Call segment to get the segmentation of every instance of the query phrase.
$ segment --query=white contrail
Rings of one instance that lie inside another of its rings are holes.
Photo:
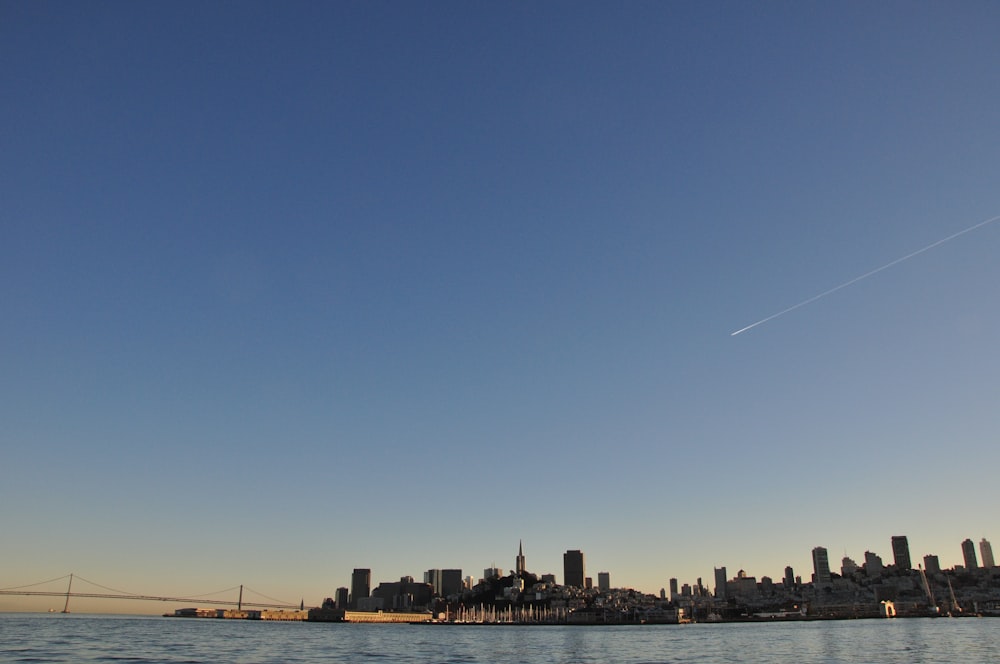
[[[922,248],[888,263],[821,293],[731,333],[731,336],[735,336],[815,301],[873,275],[927,251],[949,241],[1000,219],[999,215],[980,222],[972,226],[948,236]]]

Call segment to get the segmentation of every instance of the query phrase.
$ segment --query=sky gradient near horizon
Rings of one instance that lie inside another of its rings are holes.
[[[193,594],[244,583],[274,597],[315,604],[347,584],[352,567],[372,567],[374,583],[453,566],[478,577],[492,563],[509,570],[522,539],[530,571],[558,574],[567,548],[585,551],[589,576],[609,570],[613,584],[656,593],[671,577],[710,584],[715,565],[779,579],[786,564],[808,579],[814,545],[859,560],[867,548],[890,560],[890,536],[907,534],[914,562],[932,552],[948,567],[961,562],[961,540],[1000,539],[993,496],[998,462],[1000,223],[990,224],[733,338],[730,333],[1000,213],[1000,6],[995,3],[589,2],[88,3],[0,1],[0,216],[0,521],[3,537],[1,588],[73,573],[132,593]],[[27,605],[0,597],[0,609]]]

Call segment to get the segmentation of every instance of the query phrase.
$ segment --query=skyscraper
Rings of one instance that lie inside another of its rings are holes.
[[[670,598],[673,599],[678,593],[678,588],[679,590],[678,581],[676,578],[672,578],[669,580]]]
[[[564,555],[564,585],[569,586],[573,586],[583,589],[585,582],[585,565],[584,554],[579,550],[568,550]]]
[[[369,597],[371,588],[371,570],[366,568],[355,568],[352,574],[350,604],[350,608],[356,609],[360,599]]]
[[[822,547],[815,547],[812,551],[813,561],[814,565],[815,583],[820,584],[830,584],[832,579],[829,564],[827,548]]]
[[[517,576],[522,576],[526,573],[525,557],[523,554],[523,542],[519,541],[519,550],[516,559],[515,571]]]
[[[977,569],[978,567],[975,549],[975,545],[971,539],[966,539],[961,543],[965,567],[969,570]]]
[[[598,589],[602,592],[608,592],[610,589],[610,576],[609,572],[598,572]]]
[[[784,586],[788,589],[793,588],[795,584],[793,567],[789,566],[786,566],[784,572]]]
[[[980,549],[982,564],[983,567],[987,569],[995,567],[995,564],[992,549],[990,542],[983,538],[980,543]]]
[[[335,607],[339,609],[347,609],[349,605],[349,590],[345,587],[340,587],[336,589],[335,598]]]
[[[929,574],[939,574],[941,571],[939,559],[937,555],[928,554],[923,557],[925,571]]]
[[[908,541],[906,536],[891,536],[891,542],[894,559],[894,563],[897,569],[901,569],[910,570],[912,567],[908,545]]]
[[[433,588],[434,594],[439,596],[443,595],[442,588],[442,570],[438,569],[433,569],[425,572],[424,575],[424,583],[430,584]]]
[[[445,569],[441,571],[441,583],[440,596],[447,597],[461,593],[463,585],[461,569]]]
[[[714,568],[715,586],[715,597],[721,599],[725,599],[728,597],[727,588],[727,574],[726,567]]]

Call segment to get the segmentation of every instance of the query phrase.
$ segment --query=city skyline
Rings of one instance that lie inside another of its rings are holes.
[[[987,540],[995,527],[988,499],[1000,458],[996,398],[1000,223],[983,223],[999,214],[1000,127],[990,112],[1000,99],[1000,6],[993,4],[671,2],[401,3],[53,3],[9,0],[0,11],[0,81],[12,101],[0,107],[0,306],[0,500],[5,546],[0,582],[4,588],[75,573],[115,587],[168,596],[247,583],[264,594],[293,600],[349,586],[355,567],[389,582],[435,569],[512,569],[511,544],[523,539],[529,568],[562,577],[564,552],[581,550],[593,580],[655,593],[671,578],[711,580],[715,566],[781,578],[784,567],[812,569],[812,548],[824,547],[834,573],[845,550],[859,565],[866,549],[892,562],[891,536],[906,534],[911,564],[935,554],[944,568],[964,561],[959,542]],[[735,336],[733,330],[826,291],[823,298]],[[828,290],[903,257],[913,256],[848,287]],[[960,507],[951,495],[958,485],[973,496]]]

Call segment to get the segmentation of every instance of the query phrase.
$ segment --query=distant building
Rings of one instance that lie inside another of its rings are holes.
[[[814,567],[815,583],[829,585],[832,581],[828,557],[828,552],[826,548],[822,547],[815,547],[812,551],[812,555]]]
[[[610,582],[610,576],[609,572],[599,572],[598,577],[598,589],[602,592],[607,592],[611,589]]]
[[[447,597],[460,594],[463,588],[462,573],[462,569],[445,569],[441,571],[441,581],[440,596]]]
[[[543,574],[540,578],[540,582],[552,585],[557,585],[557,580],[556,575],[552,574]]]
[[[881,557],[874,553],[866,550],[865,555],[864,571],[871,578],[876,578],[882,575],[884,567]]]
[[[858,570],[858,564],[849,557],[845,556],[842,560],[841,571],[842,576],[846,577],[852,574]]]
[[[973,570],[978,568],[978,565],[976,556],[975,545],[971,539],[966,539],[961,544],[965,566],[967,570]]]
[[[784,578],[783,582],[786,589],[792,589],[795,585],[795,581],[793,569],[791,566],[786,566],[784,572]]]
[[[568,550],[564,555],[564,585],[577,587],[581,589],[585,587],[585,565],[584,554],[579,550]]]
[[[352,575],[350,604],[350,608],[354,609],[359,607],[359,601],[370,596],[371,588],[371,570],[367,568],[354,568]]]
[[[589,577],[585,577],[584,582],[584,589],[588,590],[593,588],[593,581],[592,577],[587,576]]]
[[[669,581],[670,598],[673,599],[678,593],[678,579],[672,577]]]
[[[728,599],[727,584],[727,574],[726,567],[714,568],[715,588],[715,597],[719,599]]]
[[[980,547],[982,566],[987,569],[995,567],[995,564],[992,549],[990,542],[983,538],[980,543]]]
[[[441,597],[442,593],[442,570],[438,569],[433,569],[425,572],[423,582],[431,585],[435,594]]]
[[[493,567],[484,569],[483,575],[485,580],[493,578],[498,578],[503,576],[503,572],[502,568]]]
[[[891,543],[895,565],[897,569],[901,569],[910,570],[912,567],[907,537],[905,536],[891,536]]]
[[[434,594],[433,586],[428,583],[415,583],[412,577],[401,577],[400,582],[390,583],[382,582],[371,594],[373,599],[381,599],[381,606],[382,610],[405,611],[424,608],[429,605]]]
[[[349,596],[349,589],[345,587],[340,587],[336,589],[335,598],[335,609],[342,609],[346,610],[348,608],[350,599]]]
[[[523,553],[523,542],[519,540],[519,549],[518,554],[516,558],[515,568],[515,572],[518,577],[523,576],[526,572],[525,557]]]

